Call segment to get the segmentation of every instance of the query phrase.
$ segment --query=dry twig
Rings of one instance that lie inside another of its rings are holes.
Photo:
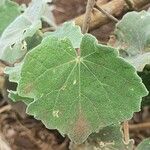
[[[117,23],[119,20],[110,14],[106,11],[96,4],[95,7],[97,9],[104,14],[111,20]]]
[[[0,150],[12,150],[10,146],[6,141],[2,135],[1,133],[0,136]]]
[[[101,0],[98,0],[97,5],[99,6],[108,13],[113,16],[118,17],[120,16],[129,10],[129,9],[126,4],[125,0],[112,0],[107,3],[105,3],[102,5],[99,1]],[[111,19],[107,17],[106,14],[104,14],[98,10],[97,9],[93,9],[91,16],[89,30],[92,30],[97,28],[109,22],[110,20]],[[133,0],[133,4],[136,9],[139,9],[145,5],[150,3],[150,0]],[[85,14],[84,14],[80,16],[76,18],[75,17],[75,21],[76,25],[78,25],[82,27],[83,21],[85,17]]]
[[[4,107],[0,108],[0,113],[2,113],[6,111],[8,111],[12,109],[11,105],[5,105],[7,106],[2,106]]]

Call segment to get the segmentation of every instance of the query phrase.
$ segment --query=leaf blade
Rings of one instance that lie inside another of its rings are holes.
[[[142,12],[130,12],[125,15],[122,19],[116,26],[115,33],[117,37],[117,39],[115,43],[115,46],[124,50],[127,54],[128,55],[124,58],[128,61],[138,70],[136,71],[142,71],[145,65],[148,64],[149,64],[149,53],[148,53],[150,50],[150,27],[149,23],[150,17],[150,13],[145,11],[140,11]],[[121,55],[123,54],[121,53],[120,53]]]
[[[80,45],[83,35],[81,32],[81,29],[77,26],[76,26],[74,22],[67,22],[65,23],[55,31],[53,32],[49,32],[44,35],[47,36],[51,36],[59,38],[68,38],[72,43],[74,48],[79,48],[80,46]]]
[[[0,6],[0,23],[1,21],[0,30],[0,35],[8,25],[19,15],[20,15],[19,5],[18,5],[15,3],[11,1],[7,0],[1,2],[2,4]]]
[[[81,143],[93,132],[98,132],[100,128],[105,127],[113,123],[115,124],[131,117],[133,112],[139,110],[139,105],[141,101],[141,97],[147,94],[146,90],[140,79],[136,74],[135,69],[118,56],[117,52],[113,48],[101,45],[98,45],[96,39],[90,35],[84,35],[81,44],[81,57],[77,56],[75,50],[72,45],[70,40],[66,39],[60,39],[52,37],[48,37],[37,47],[27,54],[22,70],[18,88],[19,95],[34,98],[34,102],[28,105],[27,112],[32,115],[37,119],[42,120],[45,125],[49,128],[57,128],[63,134],[67,134],[74,142]],[[123,94],[125,100],[121,99]]]

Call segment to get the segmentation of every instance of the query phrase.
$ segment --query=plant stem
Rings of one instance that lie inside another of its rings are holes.
[[[129,134],[129,126],[128,121],[124,121],[123,124],[124,138],[125,143],[128,144],[130,139]]]
[[[105,15],[111,20],[117,23],[119,22],[119,20],[110,14],[106,11],[96,4],[95,5],[96,10],[97,9]]]
[[[132,2],[130,1],[132,0],[124,0],[128,6],[130,10],[134,10],[134,7]]]
[[[91,14],[95,4],[95,0],[88,0],[86,8],[86,12],[84,18],[82,28],[82,33],[84,34],[88,32],[89,27],[91,19]]]

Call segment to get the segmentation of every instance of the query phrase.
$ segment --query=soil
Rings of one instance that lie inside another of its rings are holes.
[[[10,105],[1,95],[0,102],[0,141],[2,140],[4,142],[0,142],[0,146],[0,150],[9,150],[8,146],[9,147],[13,150],[69,150],[69,140],[67,137],[65,138],[61,136],[57,130],[48,130],[41,122],[36,120],[32,117],[27,115],[22,115],[16,111],[14,105]],[[58,24],[62,23],[65,21],[70,20],[77,16],[81,14],[85,11],[86,0],[54,0],[55,9],[54,12],[55,17]],[[91,32],[91,34],[95,35],[97,37],[100,42],[105,44],[109,39],[110,36],[113,32],[115,24],[113,23],[109,23],[109,24],[102,26],[99,28]],[[148,107],[144,107],[141,112],[135,113],[133,118],[129,121],[130,125],[134,125],[139,124],[139,123],[150,122],[150,108]],[[147,137],[150,137],[150,128],[135,128],[137,127],[130,129],[130,135],[135,141],[136,146],[140,141]],[[31,0],[16,0],[19,4],[23,3],[27,3]],[[7,146],[7,149],[3,148]]]

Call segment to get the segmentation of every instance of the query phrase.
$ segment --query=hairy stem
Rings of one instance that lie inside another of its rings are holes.
[[[124,121],[123,124],[124,138],[125,143],[128,144],[129,142],[130,137],[129,136],[129,126],[128,121]]]
[[[91,14],[95,4],[95,0],[88,0],[86,8],[86,11],[85,16],[83,21],[82,30],[83,35],[84,34],[88,32],[89,26],[91,19]]]

